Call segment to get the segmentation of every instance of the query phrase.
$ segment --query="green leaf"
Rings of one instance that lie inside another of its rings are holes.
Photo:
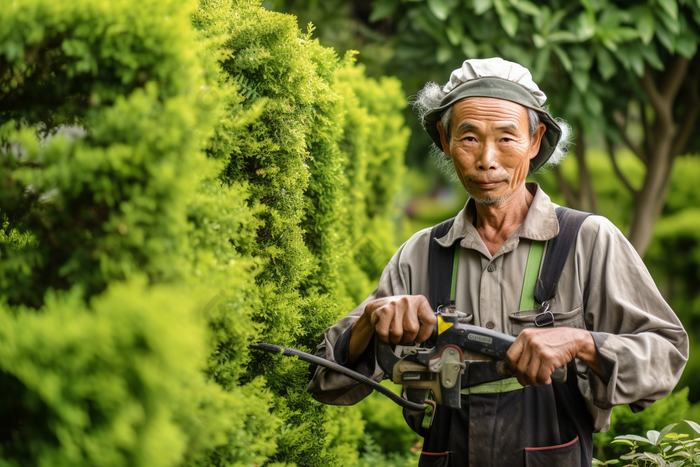
[[[558,42],[577,42],[578,39],[576,35],[568,31],[556,31],[548,36],[549,43]]]
[[[581,2],[580,2],[584,7],[586,11],[589,15],[594,15],[593,7],[592,6],[590,0],[581,0]]]
[[[678,6],[676,0],[657,0],[657,2],[663,9],[665,11],[674,19],[678,19]]]
[[[660,433],[658,431],[654,430],[650,430],[648,431],[647,432],[647,437],[651,444],[657,444],[659,437]]]
[[[551,10],[545,5],[541,5],[540,15],[533,18],[533,22],[536,30],[541,31],[545,31],[545,25],[551,21]]]
[[[697,423],[693,421],[687,420],[684,421],[695,431],[699,434],[700,434],[700,425]]]
[[[621,459],[628,460],[640,459],[641,458],[646,457],[646,453],[631,453],[633,454],[629,454],[620,456]]]
[[[666,463],[661,456],[658,455],[653,453],[649,453],[645,452],[644,455],[650,459],[652,459],[656,464],[654,465],[657,465],[661,467],[665,467]]]
[[[543,79],[547,71],[550,62],[551,50],[549,46],[547,46],[538,51],[535,57],[535,64],[532,71],[534,82],[538,82]]]
[[[581,42],[589,39],[595,35],[596,30],[596,26],[595,17],[590,16],[586,12],[582,12],[578,17],[575,24],[576,28],[576,34]]]
[[[615,440],[628,440],[635,441],[646,444],[654,444],[647,439],[637,435],[623,435],[615,437]]]
[[[496,11],[499,16],[504,12],[506,11],[506,8],[504,4],[504,0],[493,0],[493,4]]]
[[[461,49],[465,56],[469,58],[478,56],[478,52],[477,45],[468,37],[463,35],[461,42]]]
[[[603,38],[605,39],[601,39],[601,41],[606,48],[613,52],[617,51],[617,45],[613,41]]]
[[[580,118],[584,117],[584,107],[581,94],[575,87],[571,87],[571,92],[568,100],[567,101],[567,111],[569,115],[573,118]]]
[[[551,31],[559,27],[559,25],[563,18],[566,17],[567,11],[563,9],[559,9],[551,16],[551,20],[547,26],[547,32]]]
[[[372,9],[369,20],[371,22],[375,22],[381,20],[390,16],[394,14],[398,5],[398,2],[394,0],[379,0],[372,3]]]
[[[514,37],[516,33],[518,28],[519,22],[517,15],[513,11],[504,9],[504,11],[498,15],[502,26],[504,30],[505,30],[509,37]]]
[[[441,44],[438,48],[436,54],[436,59],[438,63],[443,64],[450,60],[452,58],[453,54],[452,48],[446,44]]]
[[[676,48],[676,38],[669,33],[665,28],[657,28],[656,32],[656,36],[662,44],[669,52],[674,53]]]
[[[491,9],[493,5],[492,0],[474,0],[474,12],[478,15],[480,15]]]
[[[532,37],[534,45],[539,49],[540,49],[546,45],[547,45],[547,41],[544,37],[539,34],[535,33]]]
[[[659,8],[656,8],[657,15],[665,27],[674,35],[678,35],[680,32],[680,24],[677,18],[674,18],[670,15],[664,10]]]
[[[677,38],[676,45],[676,51],[686,58],[690,60],[694,57],[697,50],[698,45],[697,41],[693,39],[692,35],[688,34],[684,34]]]
[[[586,70],[580,69],[575,69],[571,75],[572,80],[578,89],[583,93],[585,93],[588,87],[590,80],[590,74]]]
[[[664,70],[664,65],[659,56],[655,44],[650,44],[647,46],[641,46],[638,48],[642,55],[644,59],[649,65],[655,69],[660,70]]]
[[[575,65],[575,68],[582,69],[586,71],[590,70],[592,65],[594,56],[592,52],[587,48],[577,45],[568,48],[568,52],[570,57]]]
[[[558,46],[554,45],[553,49],[555,53],[561,62],[563,66],[568,73],[571,73],[572,69],[572,65],[570,60],[568,56],[565,51]]]
[[[628,53],[629,62],[631,67],[634,72],[638,77],[642,77],[644,73],[644,60],[642,55],[639,49],[633,48],[626,48],[624,53]]]
[[[463,27],[456,15],[450,17],[450,18],[446,32],[448,39],[452,45],[456,46],[460,44],[463,34]]]
[[[631,41],[639,37],[639,32],[635,29],[627,27],[622,27],[618,28],[612,29],[607,32],[610,38],[615,38],[617,42],[626,42]]]
[[[598,64],[598,69],[602,77],[606,81],[616,73],[616,65],[614,59],[610,53],[606,49],[602,47],[598,47],[596,53],[596,57]]]
[[[634,446],[635,444],[635,443],[629,440],[620,439],[616,439],[612,441],[611,440],[611,444],[626,444],[624,445]]]
[[[445,37],[444,28],[441,22],[435,19],[432,15],[426,14],[420,14],[415,17],[415,22],[416,26],[424,31],[434,39],[439,42],[443,42]]]
[[[428,7],[435,17],[442,21],[446,20],[450,12],[455,5],[455,2],[452,0],[427,0]]]
[[[637,17],[637,29],[642,40],[645,45],[649,44],[653,38],[655,27],[655,21],[653,13],[651,9],[645,8]]]
[[[525,0],[520,0],[512,4],[514,8],[526,14],[537,17],[541,14],[540,10],[535,4]]]

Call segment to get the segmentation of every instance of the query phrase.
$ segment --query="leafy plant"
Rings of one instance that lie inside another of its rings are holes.
[[[661,431],[651,430],[647,431],[646,437],[632,434],[617,436],[611,443],[627,446],[629,451],[618,459],[614,459],[604,462],[597,459],[593,460],[593,466],[606,466],[615,465],[641,467],[661,466],[668,467],[678,467],[695,466],[700,464],[700,437],[691,438],[688,434],[671,432],[678,423],[674,423],[664,427]],[[700,436],[700,424],[689,420],[684,421]]]

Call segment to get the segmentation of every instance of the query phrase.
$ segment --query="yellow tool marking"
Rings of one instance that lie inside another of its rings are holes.
[[[449,322],[445,322],[442,317],[443,316],[438,316],[438,334],[441,334],[448,329],[453,326],[453,323]]]

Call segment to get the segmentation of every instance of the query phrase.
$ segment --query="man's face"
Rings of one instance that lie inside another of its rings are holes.
[[[528,173],[530,160],[538,154],[541,138],[546,128],[542,122],[531,139],[529,133],[527,112],[525,107],[509,101],[492,98],[473,97],[465,99],[454,105],[451,123],[451,134],[449,140],[442,126],[438,124],[444,151],[453,161],[458,177],[468,193],[480,204],[499,204],[511,197],[515,192],[524,188],[524,183]]]

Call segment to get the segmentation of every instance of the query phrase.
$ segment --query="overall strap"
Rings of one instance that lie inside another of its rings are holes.
[[[591,214],[564,207],[557,207],[556,212],[559,224],[559,232],[556,237],[548,241],[546,253],[541,273],[537,281],[534,291],[534,297],[537,304],[541,304],[552,299],[555,295],[556,291],[556,287],[571,249],[581,226],[587,217]]]
[[[450,295],[453,278],[457,274],[453,274],[454,260],[457,243],[448,248],[441,247],[435,239],[441,238],[447,234],[454,222],[454,217],[435,226],[431,231],[429,247],[429,262],[428,266],[429,280],[429,289],[428,300],[433,310],[437,312],[438,306],[448,307],[450,304]]]
[[[532,241],[529,250],[523,282],[520,302],[519,311],[524,311],[533,310],[539,307],[540,303],[535,302],[534,291],[539,274],[545,246],[545,241]]]

